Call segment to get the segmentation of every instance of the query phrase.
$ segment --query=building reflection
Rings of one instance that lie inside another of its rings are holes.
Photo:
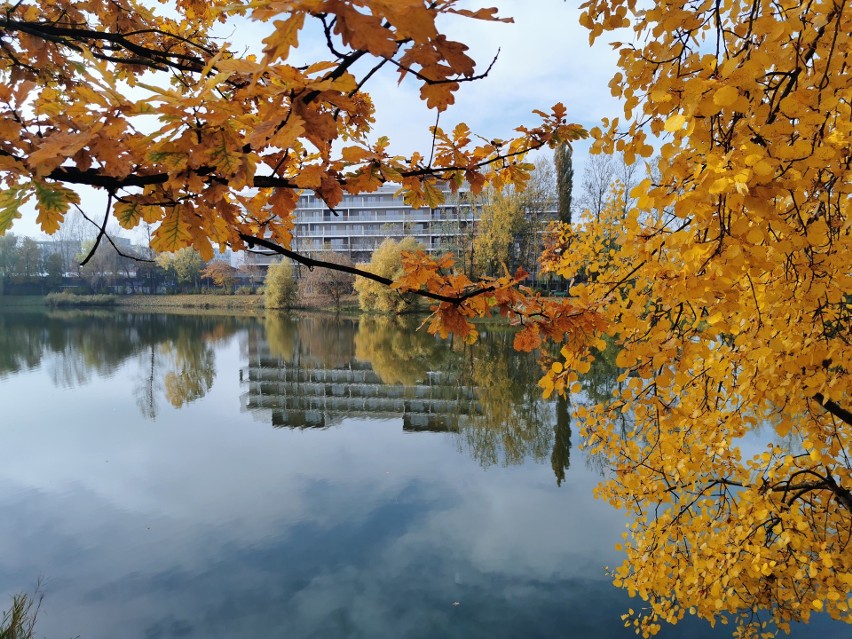
[[[403,430],[414,432],[457,432],[483,411],[475,388],[460,381],[457,372],[428,370],[409,383],[386,383],[370,361],[359,359],[353,354],[343,358],[337,357],[332,360],[311,348],[312,342],[303,335],[306,331],[325,333],[319,319],[290,322],[287,317],[278,320],[297,334],[289,341],[293,346],[288,353],[276,352],[264,330],[252,330],[247,333],[246,352],[248,364],[242,371],[243,384],[246,391],[242,396],[243,409],[276,427],[305,428],[325,428],[338,424],[346,417],[377,419],[402,418]],[[353,343],[358,337],[358,322],[338,320],[335,332],[349,333]],[[379,358],[387,353],[374,352]]]
[[[459,446],[482,466],[520,464],[529,459],[551,464],[558,484],[562,483],[570,463],[571,431],[568,403],[543,400],[537,383],[542,371],[535,355],[519,353],[512,348],[513,333],[505,327],[481,331],[481,339],[474,345],[454,345],[390,318],[363,317],[358,320],[311,317],[268,316],[264,326],[255,326],[244,334],[241,402],[243,410],[278,428],[327,428],[342,423],[345,418],[376,419],[399,419],[405,432],[452,432]]]

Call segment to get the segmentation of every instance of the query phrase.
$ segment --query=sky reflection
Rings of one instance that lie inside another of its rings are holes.
[[[514,465],[480,464],[458,432],[405,432],[402,417],[376,419],[343,417],[327,429],[275,428],[262,414],[245,410],[250,336],[263,338],[261,323],[249,320],[220,331],[183,332],[203,341],[215,368],[204,393],[178,405],[161,400],[155,419],[140,409],[132,390],[147,359],[129,352],[113,362],[111,374],[83,384],[57,385],[48,359],[1,379],[5,463],[0,468],[0,593],[26,590],[43,577],[47,594],[38,633],[48,638],[297,637],[629,637],[618,616],[630,605],[625,595],[611,587],[603,567],[619,562],[613,547],[625,525],[622,515],[590,497],[597,478],[575,450],[562,487],[557,487],[548,454]],[[667,636],[708,636],[706,624],[687,623]]]

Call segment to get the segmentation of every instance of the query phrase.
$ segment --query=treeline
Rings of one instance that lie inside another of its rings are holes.
[[[165,293],[209,291],[254,293],[261,283],[262,275],[249,269],[236,269],[223,260],[204,261],[196,250],[189,248],[173,253],[166,253],[155,256],[147,247],[135,246],[126,241],[114,246],[104,241],[92,254],[93,240],[71,240],[37,241],[30,238],[8,234],[0,237],[0,295],[35,295],[66,291],[87,294]]]

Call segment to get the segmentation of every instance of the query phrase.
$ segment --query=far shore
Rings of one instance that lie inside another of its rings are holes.
[[[264,298],[263,294],[235,295],[201,293],[197,294],[139,294],[91,296],[87,295],[74,296],[70,299],[55,306],[64,308],[89,307],[114,308],[124,310],[154,310],[163,311],[181,309],[219,309],[233,311],[244,311],[261,312],[265,310]],[[14,296],[0,296],[0,309],[42,309],[51,307],[42,295]],[[298,306],[291,310],[338,311],[327,300],[316,298],[300,299]],[[357,311],[357,297],[351,296],[341,301],[340,312]]]

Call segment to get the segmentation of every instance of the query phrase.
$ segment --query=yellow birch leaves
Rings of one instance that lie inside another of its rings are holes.
[[[582,19],[594,39],[619,26],[633,29],[636,44],[619,44],[620,72],[609,86],[624,102],[625,120],[608,122],[595,132],[595,150],[637,157],[648,130],[660,137],[661,159],[648,165],[652,177],[635,187],[636,209],[625,214],[613,203],[600,222],[585,220],[573,232],[559,231],[552,241],[564,250],[549,253],[549,269],[567,277],[586,276],[573,292],[608,318],[608,346],[625,372],[611,400],[582,406],[583,431],[592,450],[605,457],[615,472],[599,493],[616,505],[630,508],[635,518],[624,543],[625,563],[615,571],[615,583],[647,601],[634,620],[637,632],[646,637],[689,612],[711,620],[732,620],[744,636],[759,636],[819,611],[850,623],[852,561],[847,551],[852,531],[852,472],[850,468],[852,327],[852,225],[849,218],[852,191],[849,53],[852,49],[852,12],[840,2],[798,3],[695,3],[667,0],[640,9],[632,0],[589,0]]]

